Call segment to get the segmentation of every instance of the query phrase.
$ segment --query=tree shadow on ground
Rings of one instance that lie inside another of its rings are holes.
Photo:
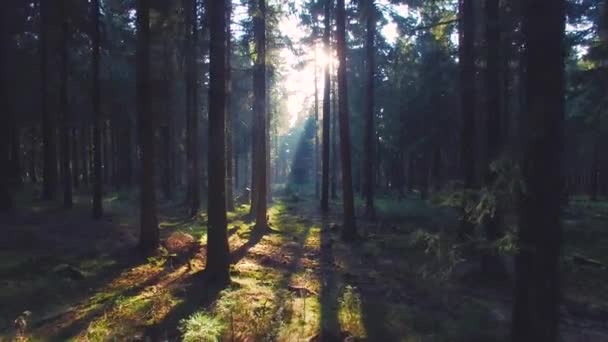
[[[320,332],[318,341],[326,342],[339,341],[340,333],[340,326],[338,316],[339,307],[338,300],[338,294],[337,277],[333,249],[334,241],[327,218],[323,218],[320,236],[320,279],[321,283],[320,292],[320,303],[321,307],[320,318]]]

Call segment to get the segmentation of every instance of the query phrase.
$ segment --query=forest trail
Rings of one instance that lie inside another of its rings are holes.
[[[361,239],[348,246],[339,239],[340,217],[337,211],[323,218],[312,199],[278,199],[269,210],[271,231],[254,232],[246,219],[248,207],[243,206],[229,216],[230,243],[233,262],[231,269],[232,286],[222,291],[208,287],[202,274],[205,252],[203,245],[193,256],[192,262],[166,253],[146,259],[133,256],[135,230],[128,220],[132,213],[123,211],[87,228],[74,217],[57,217],[46,223],[47,234],[34,234],[42,245],[53,236],[51,229],[72,229],[71,241],[50,240],[61,259],[55,258],[49,248],[46,255],[22,261],[13,258],[14,268],[23,267],[0,286],[14,299],[1,311],[3,322],[11,321],[9,316],[27,309],[33,312],[28,335],[37,340],[54,340],[101,341],[111,337],[121,340],[176,340],[180,337],[179,322],[202,309],[206,313],[200,324],[221,324],[212,317],[223,317],[224,336],[237,341],[275,340],[280,341],[341,341],[350,336],[371,341],[499,341],[508,334],[510,314],[510,295],[507,289],[470,291],[472,279],[458,279],[461,270],[448,242],[440,233],[454,223],[450,212],[439,210],[415,199],[400,202],[399,218],[374,222],[358,221]],[[567,316],[562,332],[567,342],[608,340],[608,327],[597,321]],[[206,218],[204,214],[193,220],[182,220],[179,215],[162,217],[161,231],[164,238],[177,232],[187,233],[204,242]],[[10,338],[8,326],[2,326],[0,338]],[[91,238],[90,234],[103,229],[103,237]],[[46,292],[35,296],[28,295],[45,287]],[[122,241],[115,248],[109,249],[110,241]],[[3,275],[10,276],[9,268],[2,266]],[[37,224],[35,216],[29,216],[30,223]],[[64,253],[70,247],[73,253]]]

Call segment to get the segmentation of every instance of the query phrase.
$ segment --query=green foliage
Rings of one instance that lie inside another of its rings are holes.
[[[362,336],[365,332],[362,322],[361,297],[354,286],[346,285],[342,296],[338,299],[339,307],[339,320],[342,328],[347,331],[357,336]]]
[[[464,259],[461,258],[463,245],[457,244],[447,236],[447,234],[441,232],[437,233],[432,233],[422,230],[417,230],[410,235],[410,246],[419,248],[423,250],[425,254],[433,256],[432,262],[424,263],[419,266],[418,273],[425,279],[446,280],[451,274],[455,266]]]
[[[182,338],[184,342],[217,342],[221,341],[223,335],[226,330],[226,323],[218,317],[210,315],[205,312],[197,312],[190,316],[189,318],[181,320],[179,328],[182,333]]]

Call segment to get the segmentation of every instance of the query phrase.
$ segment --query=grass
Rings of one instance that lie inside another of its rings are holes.
[[[339,231],[328,229],[340,221],[339,212],[334,212],[323,220],[317,209],[319,203],[309,197],[276,199],[268,213],[272,230],[258,237],[247,218],[249,206],[241,206],[228,214],[231,252],[236,259],[231,268],[232,285],[207,302],[198,304],[189,289],[198,281],[196,277],[205,266],[204,248],[190,270],[186,265],[170,268],[164,255],[131,263],[109,253],[82,257],[78,252],[54,251],[48,255],[34,255],[17,249],[0,253],[0,297],[2,322],[8,322],[18,313],[26,309],[33,310],[35,322],[46,316],[54,319],[33,327],[29,334],[34,340],[69,340],[92,341],[142,339],[154,329],[161,329],[158,338],[181,336],[185,340],[225,340],[286,341],[309,340],[316,335],[330,333],[342,338],[349,336],[376,341],[501,341],[508,332],[508,309],[491,290],[485,294],[470,293],[471,285],[452,276],[451,267],[458,262],[453,231],[455,213],[412,197],[401,200],[387,197],[378,198],[376,202],[380,220],[376,222],[358,221],[362,240],[348,245],[341,242]],[[604,271],[568,264],[567,256],[576,252],[608,263],[608,233],[603,230],[605,220],[595,215],[605,204],[589,205],[581,201],[572,205],[578,216],[567,216],[565,226],[564,265],[566,294],[583,302],[604,305],[608,299],[602,289],[607,279]],[[160,221],[162,236],[178,232],[191,234],[204,245],[206,238],[206,214],[186,220],[165,206]],[[42,272],[61,264],[73,265],[85,275],[85,280],[81,282]],[[121,208],[113,217],[112,226],[129,227],[129,208]],[[165,325],[176,309],[192,300],[194,310],[178,317],[173,326]],[[133,206],[129,193],[108,197],[108,206]],[[0,341],[7,336],[8,323],[0,327]],[[70,220],[78,214],[70,213]],[[362,204],[358,199],[358,211]]]

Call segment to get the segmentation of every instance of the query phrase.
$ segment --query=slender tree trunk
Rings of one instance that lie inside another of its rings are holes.
[[[61,0],[59,5],[61,12],[62,47],[61,56],[61,97],[62,127],[61,131],[62,137],[62,171],[64,191],[63,201],[64,207],[69,208],[73,207],[72,190],[72,175],[70,165],[70,121],[68,97],[68,65],[69,61],[68,44],[69,37],[67,11],[67,0]]]
[[[225,53],[226,31],[226,0],[216,0],[208,3],[210,26],[210,68],[209,91],[209,145],[208,158],[209,176],[208,199],[208,227],[207,260],[206,271],[211,282],[223,285],[230,283],[229,268],[229,251],[227,233],[225,178],[226,165],[225,160],[225,101],[226,92],[225,65],[226,58]]]
[[[0,212],[8,212],[14,207],[13,196],[10,185],[7,165],[9,165],[8,152],[10,127],[7,119],[9,114],[5,111],[9,109],[8,101],[9,99],[6,92],[7,86],[4,77],[0,77],[0,107],[3,113],[0,113],[0,165],[2,165],[0,168]],[[6,17],[7,15],[5,11],[0,11],[0,75],[5,75],[7,64],[8,37],[6,23]]]
[[[364,186],[365,208],[366,216],[371,219],[375,219],[374,197],[374,144],[375,137],[374,118],[374,102],[375,50],[374,41],[376,28],[374,0],[366,0],[366,10],[366,70],[367,74],[366,85],[364,137]]]
[[[337,0],[336,25],[337,23],[337,46],[339,67],[338,72],[339,112],[341,161],[342,175],[343,205],[343,225],[342,237],[346,240],[353,240],[357,234],[355,223],[354,202],[352,183],[351,148],[350,143],[350,128],[348,108],[347,86],[346,65],[345,8],[345,4],[344,0]]]
[[[89,163],[87,157],[88,154],[87,151],[89,144],[89,134],[88,136],[89,127],[86,122],[82,122],[79,137],[80,144],[79,145],[80,151],[79,149],[80,159],[81,170],[82,176],[82,182],[86,186],[88,186],[88,181],[89,171],[88,167]]]
[[[232,9],[232,1],[228,0],[226,3],[226,71],[226,108],[225,112],[226,124],[226,188],[227,210],[234,211],[234,196],[233,191],[234,187],[233,164],[234,157],[233,146],[233,126],[231,102],[232,90],[232,69],[231,65],[232,49],[232,33],[231,29]]]
[[[526,125],[525,146],[522,163],[522,173],[526,191],[521,196],[518,240],[521,247],[516,257],[515,296],[512,325],[512,342],[540,341],[552,342],[558,339],[560,284],[559,278],[560,250],[562,234],[560,218],[561,214],[563,193],[562,165],[564,106],[564,55],[565,1],[545,0],[531,0],[524,3],[523,30],[526,45],[525,62],[527,66],[526,89]]]
[[[600,145],[598,140],[600,139],[598,133],[594,138],[592,150],[591,180],[590,185],[589,193],[592,201],[598,201],[598,196],[600,184],[600,163],[599,161]]]
[[[41,76],[41,108],[42,120],[43,142],[43,181],[42,200],[54,200],[56,197],[58,176],[57,165],[56,137],[55,126],[55,119],[52,113],[48,109],[48,78],[47,41],[48,15],[48,4],[45,0],[40,0],[39,3],[41,23],[40,24],[40,37],[39,41]]]
[[[321,204],[321,209],[324,213],[329,211],[329,176],[330,142],[330,124],[331,120],[330,113],[330,94],[331,90],[330,71],[330,63],[326,62],[324,66],[324,85],[322,135],[322,181]],[[324,31],[323,42],[326,55],[328,59],[331,53],[330,41],[331,27],[331,0],[325,0],[324,9]]]
[[[93,0],[92,3],[93,16],[92,20],[93,26],[93,56],[92,65],[93,71],[93,92],[92,96],[93,102],[93,111],[94,115],[93,122],[93,188],[93,217],[97,219],[101,218],[103,214],[102,193],[102,186],[103,182],[102,173],[101,146],[101,127],[102,122],[101,113],[100,93],[101,89],[100,84],[100,47],[101,43],[99,18],[100,16],[100,0]]]
[[[37,170],[37,131],[35,127],[32,127],[30,131],[30,156],[29,173],[30,181],[33,185],[38,183]]]
[[[267,151],[266,98],[266,23],[265,19],[266,11],[266,0],[257,0],[257,14],[254,18],[254,29],[257,57],[254,68],[254,108],[256,125],[254,126],[257,139],[256,155],[254,156],[255,168],[255,194],[256,198],[255,205],[256,228],[263,229],[267,228],[267,184],[266,165]]]
[[[331,136],[335,138],[331,140],[331,156],[332,160],[331,171],[331,199],[337,199],[338,195],[337,196],[338,181],[339,175],[338,173],[339,165],[338,130],[338,109],[337,102],[336,81],[332,82],[331,111],[332,113],[330,117],[332,118],[331,129]]]
[[[23,184],[23,181],[21,165],[22,164],[21,157],[21,130],[13,113],[7,113],[7,115],[11,121],[9,126],[11,131],[9,136],[10,138],[11,154],[11,176],[13,185],[17,188],[21,188]]]
[[[78,189],[80,185],[80,164],[78,146],[78,135],[77,128],[73,127],[71,131],[71,144],[72,166],[72,178],[74,189]]]
[[[475,24],[473,0],[459,0],[459,11],[460,15],[459,30],[459,49],[461,96],[462,127],[461,134],[461,166],[463,182],[463,190],[467,192],[473,189],[475,180],[475,80],[474,41]],[[460,235],[464,237],[472,232],[473,227],[464,213],[465,202],[463,200],[463,213],[460,225]]]
[[[313,79],[314,81],[314,158],[314,177],[313,175],[315,186],[315,198],[319,198],[320,191],[319,186],[319,119],[319,106],[318,83],[318,73],[317,50],[316,41],[313,42],[314,56],[314,75]],[[316,20],[312,23],[316,26]]]
[[[149,0],[137,0],[137,98],[137,107],[141,132],[141,161],[140,218],[140,237],[139,244],[142,251],[151,252],[158,246],[159,238],[158,223],[156,213],[155,168],[154,162],[155,154],[155,137],[156,120],[150,107],[150,38],[149,15]]]

